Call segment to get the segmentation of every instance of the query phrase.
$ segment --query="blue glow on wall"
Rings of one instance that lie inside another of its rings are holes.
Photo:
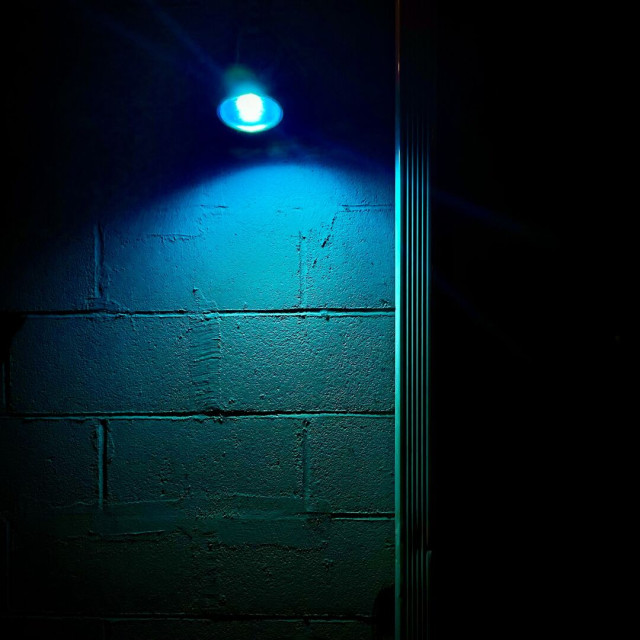
[[[228,127],[247,133],[257,133],[273,128],[282,120],[283,110],[277,101],[267,96],[261,96],[255,93],[246,93],[225,99],[218,108],[218,116]]]

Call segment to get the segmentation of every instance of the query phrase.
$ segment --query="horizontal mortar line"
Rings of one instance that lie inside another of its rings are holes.
[[[153,507],[157,509],[186,506],[204,506],[209,502],[200,496],[193,498],[172,498],[164,500],[156,500],[108,503],[105,510],[101,510],[98,504],[76,504],[57,507],[45,507],[35,511],[23,511],[20,517],[25,516],[29,522],[47,522],[54,518],[59,521],[67,517],[75,519],[79,516],[92,516],[94,524],[91,535],[109,539],[157,535],[173,536],[179,531],[168,527],[177,527],[181,529],[191,526],[198,521],[206,525],[223,521],[227,523],[272,522],[306,523],[310,519],[362,521],[366,522],[373,521],[382,522],[396,519],[393,512],[370,513],[364,512],[329,512],[299,510],[288,513],[264,512],[257,515],[251,509],[243,511],[242,507],[231,517],[222,509],[201,517],[187,516],[177,511],[168,514],[162,514],[162,522],[166,529],[152,529],[141,531],[124,529],[115,531],[111,530],[106,531],[99,528],[101,519],[108,521],[115,517],[122,518],[137,517],[138,508]],[[73,535],[63,535],[63,538],[86,539],[87,533],[77,532]],[[283,545],[276,542],[275,546],[286,547],[291,545]],[[268,501],[270,496],[262,496]],[[228,505],[233,501],[226,501]]]
[[[368,204],[366,203],[354,204],[344,203],[340,205],[341,207],[358,208],[386,208],[393,207],[396,206],[392,203]],[[343,213],[342,211],[339,213]]]
[[[336,512],[327,514],[333,519],[356,520],[391,520],[395,519],[395,514],[392,512]]]
[[[34,317],[56,318],[71,317],[157,317],[161,318],[170,317],[178,317],[199,318],[209,316],[253,316],[272,315],[315,316],[326,317],[327,315],[346,316],[375,315],[395,315],[395,307],[366,307],[350,308],[326,307],[314,308],[263,309],[236,309],[192,311],[182,310],[165,310],[143,311],[96,309],[86,310],[60,310],[15,312],[27,318]]]
[[[1,414],[0,418],[37,419],[57,420],[76,419],[107,418],[154,419],[161,418],[171,420],[222,418],[247,417],[274,417],[303,418],[341,416],[348,417],[388,418],[394,416],[394,410],[380,412],[328,411],[289,412],[285,411],[274,412],[270,411],[261,412],[255,411],[225,411],[189,412],[154,413],[116,412],[87,412],[50,414],[44,413],[20,413],[16,412]]]
[[[141,612],[137,613],[107,613],[93,616],[66,614],[10,614],[4,613],[0,614],[0,620],[51,620],[104,621],[108,622],[131,621],[147,621],[158,620],[205,622],[214,621],[253,621],[306,622],[361,622],[369,624],[372,620],[372,616],[363,614],[356,614],[349,616],[325,614],[302,614],[298,617],[285,614],[217,614],[213,613],[205,616],[196,616],[174,612],[163,613],[159,612]]]

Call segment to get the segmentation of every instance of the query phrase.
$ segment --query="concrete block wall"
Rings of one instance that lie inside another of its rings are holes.
[[[2,571],[4,623],[16,625],[26,637],[51,629],[94,638],[270,638],[354,640],[371,637],[371,613],[376,594],[393,582],[394,554],[393,499],[393,182],[390,170],[347,164],[273,163],[240,168],[147,206],[97,220],[82,233],[57,236],[40,259],[25,266],[30,242],[13,266],[14,280],[4,279],[3,312],[19,318],[4,363],[4,405],[0,425],[0,494],[4,543]]]
[[[394,325],[393,2],[322,0],[262,3],[233,0],[63,1],[26,3],[11,27],[23,35],[6,78],[11,106],[9,152],[18,169],[12,177],[11,222],[0,235],[0,638],[66,634],[89,639],[358,640],[371,637],[374,600],[394,579]],[[214,117],[220,70],[236,52],[235,32],[244,10],[260,13],[261,27],[280,57],[272,77],[286,110],[282,126],[262,137],[249,138],[227,129]],[[387,50],[378,35],[388,29]]]

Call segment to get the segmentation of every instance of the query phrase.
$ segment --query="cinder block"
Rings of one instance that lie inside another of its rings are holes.
[[[197,420],[192,419],[162,420],[155,419],[111,420],[108,426],[109,457],[108,472],[108,502],[147,501],[181,498],[188,500],[192,499],[204,509],[213,507],[224,496],[231,505],[235,496],[265,497],[284,496],[299,499],[302,511],[302,482],[300,420],[269,417],[234,418]]]
[[[225,408],[264,411],[392,411],[394,406],[394,318],[390,315],[331,316],[222,316],[221,398]]]
[[[117,620],[108,623],[110,640],[371,640],[371,627],[364,622],[351,620],[337,621],[270,620],[238,621],[185,620]]]
[[[343,521],[292,519],[280,523],[276,538],[271,530],[273,520],[256,519],[249,538],[240,521],[229,519],[223,532],[200,535],[192,529],[177,533],[144,530],[144,522],[138,523],[141,530],[114,536],[82,535],[56,540],[46,535],[36,535],[23,532],[14,539],[10,584],[14,613],[36,612],[65,614],[104,615],[149,612],[169,614],[181,613],[193,616],[254,614],[299,616],[301,612],[310,615],[360,616],[370,615],[377,592],[393,582],[393,523],[389,521]],[[262,538],[253,537],[261,529]]]
[[[313,511],[338,512],[394,512],[394,417],[352,416],[318,416],[309,418],[307,428],[307,458],[309,471],[308,508]]]
[[[306,238],[305,267],[306,304],[310,308],[394,308],[394,210],[392,206],[349,205],[345,204],[330,217],[310,230]]]
[[[109,303],[130,310],[151,310],[278,309],[333,306],[382,307],[393,305],[393,173],[352,162],[333,164],[276,162],[265,166],[239,168],[149,203],[105,224],[103,281]]]
[[[85,317],[29,318],[13,341],[11,368],[11,410],[36,413],[137,412],[165,412],[198,411],[219,407],[234,410],[276,411],[283,410],[352,410],[385,411],[393,409],[393,315],[327,316],[224,316],[208,320],[177,317]]]
[[[94,236],[90,227],[84,231],[72,232],[68,229],[49,229],[41,227],[35,230],[31,229],[24,232],[21,237],[8,236],[0,245],[0,311],[14,311],[19,312],[36,311],[79,310],[88,308],[94,295]]]
[[[206,569],[206,544],[183,534],[164,535],[156,532],[106,537],[80,531],[74,536],[63,539],[56,539],[46,534],[37,534],[32,531],[18,531],[14,536],[11,563],[9,588],[11,593],[12,611],[16,613],[40,613],[93,616],[105,614],[151,612],[194,612],[202,607],[204,595],[215,586],[215,577]]]
[[[335,158],[320,160],[273,161],[250,166],[242,165],[202,182],[198,187],[209,205],[225,206],[233,210],[243,211],[250,216],[252,212],[272,211],[297,212],[303,225],[320,213],[333,212],[347,205],[353,206],[370,205],[377,206],[394,204],[394,179],[392,163],[384,167],[370,164],[354,158],[338,157],[337,153]]]
[[[11,409],[18,412],[41,413],[142,412],[172,412],[201,410],[215,406],[218,393],[219,359],[219,328],[216,320],[196,319],[184,317],[160,317],[88,316],[84,317],[34,317],[28,319],[13,340],[11,359]]]
[[[111,305],[133,310],[281,309],[300,306],[301,263],[300,240],[297,217],[290,212],[284,212],[258,205],[253,209],[228,207],[208,202],[206,194],[187,208],[170,224],[159,230],[157,221],[150,220],[147,229],[140,229],[140,223],[128,230],[122,222],[112,231],[108,226],[105,235],[105,293]],[[194,218],[186,221],[180,219],[190,214]]]
[[[324,561],[328,570],[327,583],[330,587],[326,597],[327,602],[336,602],[340,613],[345,615],[360,614],[371,614],[374,601],[381,589],[391,586],[394,581],[395,538],[393,520],[334,520],[332,524],[332,534],[328,540]]]
[[[91,420],[25,420],[0,418],[0,511],[31,511],[77,504],[96,504],[98,497],[97,475],[98,455],[96,444],[96,426]]]
[[[235,614],[248,611],[265,614],[295,615],[301,613],[339,615],[370,615],[375,598],[380,589],[393,582],[394,559],[394,529],[392,521],[319,520],[300,523],[292,521],[288,533],[281,533],[281,543],[221,545],[216,560],[220,584],[224,585],[223,598],[219,596],[226,610]]]

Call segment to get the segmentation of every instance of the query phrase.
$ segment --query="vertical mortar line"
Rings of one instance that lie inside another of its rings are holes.
[[[104,236],[103,229],[99,222],[94,225],[94,297],[96,300],[101,298],[103,293],[103,282],[104,244]]]
[[[310,423],[306,418],[303,422],[304,427],[302,431],[302,450],[301,454],[302,470],[302,483],[303,503],[304,511],[308,510],[310,497],[309,467],[308,436],[307,428]]]
[[[298,286],[299,288],[298,293],[299,307],[302,308],[303,306],[302,300],[303,298],[303,266],[302,243],[302,232],[298,230],[298,239],[297,243],[298,255],[298,277],[299,281]]]
[[[108,421],[104,419],[99,422],[97,429],[98,468],[98,505],[100,510],[104,509],[105,502],[107,498],[107,459]]]
[[[98,503],[98,507],[101,511],[103,508],[103,479],[104,469],[103,446],[104,436],[102,422],[101,420],[96,427],[97,451],[97,475]]]
[[[217,335],[217,370],[215,396],[215,400],[219,405],[222,401],[222,349],[223,345],[222,328],[222,318],[220,314],[216,314],[216,321],[218,330]]]
[[[301,271],[301,308],[307,308],[308,304],[307,286],[308,274],[308,249],[306,239],[306,237],[301,232],[300,237]]]
[[[107,503],[108,499],[108,450],[109,428],[109,424],[107,419],[102,419],[101,424],[103,433],[102,452],[102,490],[101,490],[103,502],[103,506]]]

